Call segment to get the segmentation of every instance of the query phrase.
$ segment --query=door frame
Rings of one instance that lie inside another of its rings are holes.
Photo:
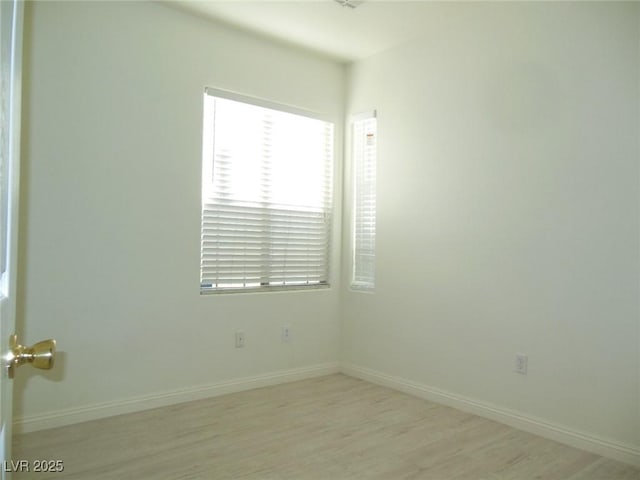
[[[7,480],[11,479],[11,451],[13,412],[13,389],[12,380],[8,378],[9,338],[15,331],[17,273],[18,259],[19,199],[21,128],[22,72],[22,57],[24,5],[22,0],[0,0],[0,40],[2,72],[2,90],[0,94],[1,110],[1,126],[3,139],[0,145],[2,149],[0,161],[0,352],[2,356],[2,368],[0,374],[0,458],[2,465],[0,472],[0,479]]]

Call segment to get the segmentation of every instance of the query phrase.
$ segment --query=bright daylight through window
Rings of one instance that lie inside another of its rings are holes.
[[[328,285],[332,196],[333,124],[292,109],[217,90],[207,89],[204,107],[201,262],[201,292],[208,292],[319,287]]]
[[[375,283],[375,244],[376,222],[376,191],[377,123],[375,112],[356,116],[353,122],[352,160],[353,164],[353,187],[354,191],[353,202],[353,259],[351,288],[358,290],[373,290]]]

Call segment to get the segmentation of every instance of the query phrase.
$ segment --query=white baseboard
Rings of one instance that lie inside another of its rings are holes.
[[[336,373],[340,371],[338,362],[330,363],[275,372],[207,385],[108,402],[42,414],[15,418],[13,424],[13,432],[18,434],[58,427],[123,414],[129,413],[191,401],[268,386]]]
[[[617,443],[546,421],[407,380],[363,367],[347,363],[332,362],[324,364],[281,371],[206,385],[75,408],[67,409],[50,413],[14,418],[14,433],[18,434],[64,426],[87,421],[207,398],[341,372],[345,374],[471,413],[565,444],[640,467],[640,448]]]
[[[640,467],[640,448],[630,445],[626,445],[617,443],[555,424],[517,412],[481,402],[397,377],[348,363],[341,363],[341,373],[400,391],[437,403],[445,405],[505,424],[521,430],[577,448]]]

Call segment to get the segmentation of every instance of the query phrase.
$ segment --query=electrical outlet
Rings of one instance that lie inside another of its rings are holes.
[[[289,326],[283,326],[281,332],[281,336],[282,342],[287,343],[291,342],[291,327]]]
[[[235,347],[238,348],[243,348],[245,345],[245,333],[242,331],[237,331],[235,334]]]
[[[515,372],[521,374],[526,375],[527,373],[528,363],[528,359],[527,355],[523,354],[516,354]]]

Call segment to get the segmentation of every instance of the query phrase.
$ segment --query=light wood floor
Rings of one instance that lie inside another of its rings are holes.
[[[116,479],[190,480],[195,479],[390,479],[481,479],[640,480],[640,469],[569,447],[475,416],[346,376],[339,374],[250,391],[17,436],[14,442],[14,459],[59,459],[64,461],[65,472],[53,474],[16,474],[17,479],[38,478],[97,480]]]

